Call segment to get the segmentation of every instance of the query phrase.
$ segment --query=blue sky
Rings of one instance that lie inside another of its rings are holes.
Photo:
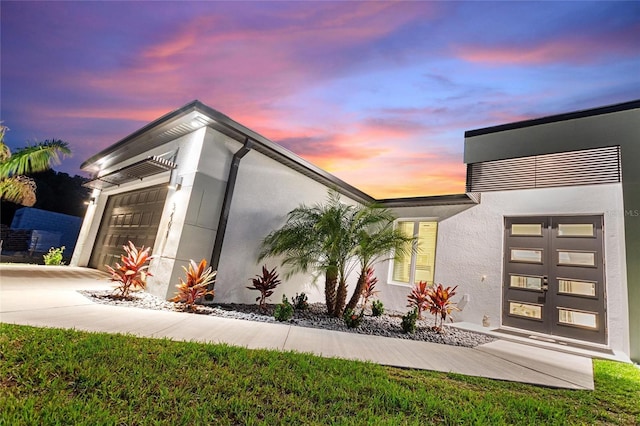
[[[13,148],[49,138],[68,140],[75,155],[55,168],[76,175],[80,162],[158,117],[196,98],[377,198],[463,193],[465,170],[462,160],[464,130],[640,99],[640,2],[138,2],[1,2],[1,118],[10,129],[5,141]]]

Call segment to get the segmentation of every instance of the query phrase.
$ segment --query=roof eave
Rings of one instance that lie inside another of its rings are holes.
[[[253,149],[329,187],[333,187],[341,193],[359,202],[366,203],[374,202],[374,198],[298,156],[292,152],[239,123],[227,116],[195,99],[184,106],[164,115],[91,157],[81,164],[81,169],[88,171],[101,162],[108,162],[108,158],[115,158],[117,152],[126,150],[128,145],[134,141],[142,139],[165,126],[171,127],[171,123],[175,121],[175,126],[180,125],[179,121],[195,111],[213,120],[206,125],[215,129],[240,142],[248,138],[254,141]]]
[[[182,107],[168,113],[146,125],[138,130],[122,139],[114,144],[99,152],[83,162],[80,166],[81,170],[86,170],[96,163],[100,160],[121,149],[130,142],[138,138],[164,124],[188,114],[196,109],[198,104],[202,104],[197,100],[195,100]]]
[[[457,205],[474,205],[480,203],[480,193],[468,193],[466,194],[459,194],[432,196],[399,198],[397,198],[376,200],[379,204],[386,208],[407,207],[434,206]]]

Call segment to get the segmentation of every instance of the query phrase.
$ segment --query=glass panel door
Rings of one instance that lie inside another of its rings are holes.
[[[523,218],[507,218],[505,222],[504,272],[502,325],[544,333],[548,332],[548,323],[545,319],[548,315],[548,309],[545,303],[547,284],[547,259],[549,231],[548,217],[527,217]]]
[[[554,287],[551,295],[552,311],[551,326],[552,334],[597,343],[606,343],[605,281],[603,239],[603,216],[581,216],[565,217],[561,216],[552,218],[551,239],[551,250],[556,257],[550,265],[550,286]]]
[[[503,325],[543,333],[599,343],[606,343],[605,289],[602,234],[603,216],[559,217],[523,217],[505,219],[504,275],[503,294]],[[539,226],[542,232],[537,232]]]

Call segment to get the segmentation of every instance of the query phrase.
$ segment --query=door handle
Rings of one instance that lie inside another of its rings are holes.
[[[546,276],[543,276],[543,280],[541,288],[544,292],[548,291],[548,276],[544,275]]]

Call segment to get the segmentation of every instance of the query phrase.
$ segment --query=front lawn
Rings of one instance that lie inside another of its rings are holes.
[[[320,358],[312,355],[235,348],[223,345],[212,345],[0,324],[0,424],[364,424],[429,424],[640,424],[640,370],[634,366],[606,361],[595,361],[595,391],[570,391],[442,373],[398,369],[360,362]]]

